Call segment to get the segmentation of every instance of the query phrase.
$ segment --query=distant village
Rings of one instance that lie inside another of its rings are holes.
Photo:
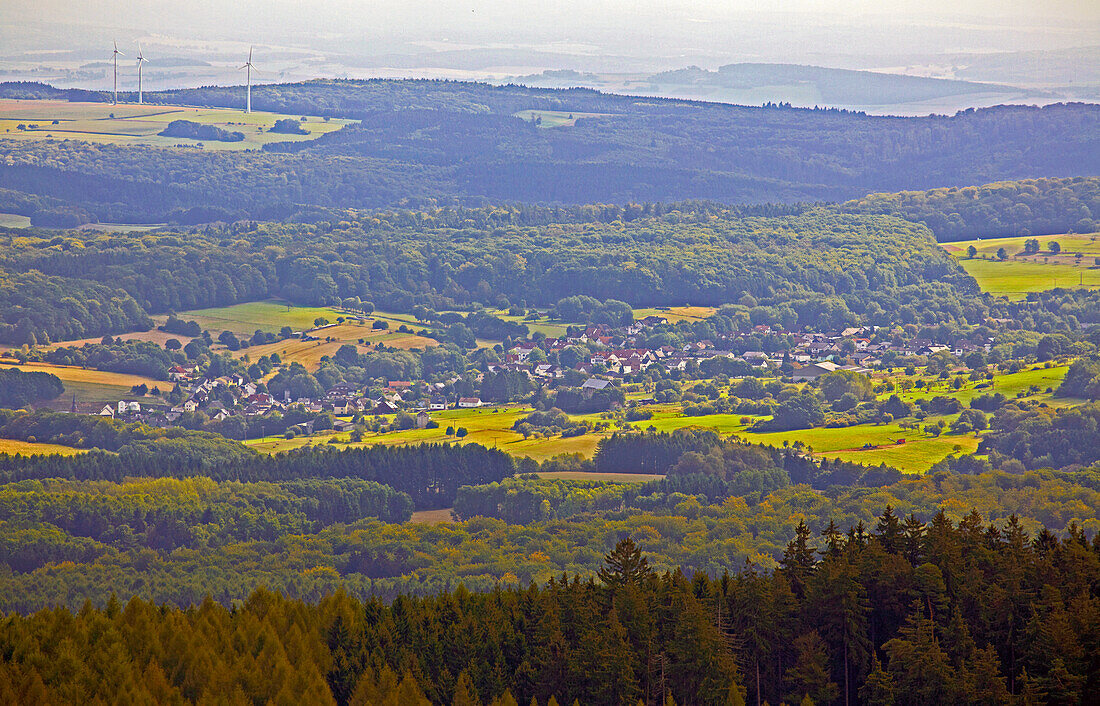
[[[781,375],[802,383],[841,369],[868,374],[885,362],[946,352],[957,357],[991,350],[992,338],[979,345],[965,339],[949,344],[919,338],[903,343],[876,341],[873,327],[854,327],[834,332],[787,332],[777,326],[761,325],[714,340],[698,340],[679,347],[639,348],[638,339],[650,328],[668,323],[664,316],[650,315],[627,326],[592,325],[562,338],[529,338],[507,348],[499,362],[491,363],[474,378],[479,384],[486,375],[508,371],[524,375],[536,385],[558,386],[567,375],[588,397],[659,365],[663,375],[687,374],[694,369],[735,367],[745,375]],[[450,409],[475,409],[491,405],[477,396],[461,396],[452,392],[458,376],[442,381],[388,380],[379,394],[369,395],[366,387],[340,382],[317,397],[276,396],[264,391],[263,386],[237,376],[205,377],[199,368],[177,365],[166,371],[185,399],[166,408],[159,398],[127,398],[101,407],[98,415],[163,427],[177,426],[184,414],[200,412],[215,422],[238,416],[249,418],[293,410],[309,415],[329,413],[336,418],[331,427],[336,431],[350,431],[356,424],[338,418],[402,414],[412,414],[419,429],[430,425],[432,412]],[[733,344],[748,337],[764,341],[793,341],[793,346],[779,350],[732,350]],[[586,351],[571,367],[545,362],[549,356],[560,360],[565,350]],[[294,334],[304,340],[317,340],[319,328]],[[312,420],[297,425],[296,432],[314,433]]]

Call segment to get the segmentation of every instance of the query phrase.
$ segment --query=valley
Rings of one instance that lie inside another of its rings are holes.
[[[27,81],[0,84],[0,633],[0,703],[460,704],[464,706],[671,704],[1084,704],[1097,689],[1100,554],[1100,107],[1089,103],[977,107],[990,88],[958,66],[953,81],[761,63],[646,74],[703,99],[778,86],[820,106],[762,102],[761,107],[460,80],[325,79],[254,83],[251,46],[244,87],[211,85],[120,94]],[[953,115],[883,116],[837,107],[846,101],[925,106],[962,97],[976,106]],[[246,89],[257,112],[240,111]]]

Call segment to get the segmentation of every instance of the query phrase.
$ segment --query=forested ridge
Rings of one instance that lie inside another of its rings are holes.
[[[978,186],[943,188],[920,192],[908,191],[892,194],[878,193],[841,204],[841,210],[856,213],[889,213],[911,221],[925,223],[941,242],[958,240],[1067,233],[1092,233],[1100,227],[1100,179],[1075,177],[1070,179],[1041,179],[1012,182],[999,182]]]
[[[444,81],[325,81],[253,87],[255,109],[356,119],[358,123],[310,142],[269,144],[263,154],[219,154],[187,149],[127,148],[54,141],[1,143],[8,158],[0,167],[0,187],[61,200],[102,220],[165,221],[168,217],[281,218],[305,206],[370,208],[432,204],[637,202],[711,199],[727,203],[845,200],[871,192],[969,185],[1007,179],[1096,175],[1100,110],[1093,105],[1011,106],[920,118],[873,117],[844,111],[767,108],[609,95],[585,89],[555,90]],[[243,86],[146,93],[144,101],[237,107],[243,102]],[[581,114],[574,126],[544,130],[514,114],[529,109]],[[22,84],[4,84],[0,96],[46,95],[51,90]],[[61,93],[76,100],[106,100],[106,94]]]
[[[0,699],[5,703],[117,702],[122,697],[168,703],[203,702],[215,696],[238,704],[258,701],[357,704],[495,703],[677,704],[804,703],[930,704],[1082,703],[1100,688],[1095,660],[1100,604],[1095,578],[1100,569],[1100,546],[1073,529],[1064,540],[1045,532],[1030,537],[1015,520],[988,525],[974,512],[956,525],[940,512],[927,523],[897,516],[888,506],[872,527],[827,525],[818,539],[800,522],[776,572],[762,573],[752,568],[716,576],[655,571],[630,539],[622,540],[603,560],[597,580],[562,575],[541,586],[499,588],[482,594],[459,590],[386,604],[337,593],[310,605],[259,590],[231,612],[211,601],[185,611],[132,599],[124,606],[113,596],[100,610],[86,604],[76,616],[63,608],[7,618],[0,626]]]
[[[910,324],[981,323],[990,317],[1015,320],[1033,330],[1100,322],[1100,306],[1094,293],[1045,292],[1024,303],[978,295],[976,283],[936,243],[930,228],[949,238],[986,226],[995,232],[1006,200],[1018,199],[1033,219],[1020,221],[1039,231],[1068,224],[1058,214],[1071,205],[1076,224],[1093,210],[1098,179],[1006,183],[952,192],[871,197],[841,206],[775,205],[730,208],[711,203],[592,205],[566,208],[517,206],[329,213],[310,222],[239,222],[227,225],[170,228],[142,234],[108,234],[91,231],[10,230],[0,241],[0,341],[18,344],[93,336],[150,328],[148,315],[279,297],[298,304],[327,305],[357,297],[391,310],[409,311],[417,304],[437,311],[505,301],[547,307],[576,294],[625,300],[634,306],[692,304],[719,306],[744,302],[754,322],[777,322],[788,328]],[[883,213],[897,211],[928,226]]]
[[[0,295],[20,304],[3,310],[0,341],[26,343],[31,335],[53,339],[126,331],[146,320],[136,304],[151,314],[280,296],[298,304],[333,304],[355,296],[404,312],[418,304],[439,310],[505,299],[546,306],[573,295],[624,299],[637,306],[691,303],[715,306],[749,297],[779,310],[786,325],[846,326],[858,321],[886,322],[913,300],[943,320],[980,319],[975,283],[936,243],[927,229],[889,216],[837,214],[826,207],[803,209],[792,215],[759,216],[702,206],[617,209],[617,219],[606,223],[595,206],[585,214],[567,213],[542,225],[510,225],[519,216],[493,209],[348,215],[342,220],[316,223],[241,223],[226,227],[168,231],[132,236],[74,232],[53,236],[11,238],[2,253],[5,266],[21,272]],[[78,277],[86,288],[115,287],[125,317],[93,317],[72,299],[55,295],[38,307],[22,304],[39,291],[54,292]],[[20,279],[36,283],[39,289],[16,286]]]

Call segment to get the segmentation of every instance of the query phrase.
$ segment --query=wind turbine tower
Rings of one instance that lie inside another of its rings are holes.
[[[137,64],[138,62],[138,78],[139,82],[138,91],[138,104],[143,104],[142,79],[142,64],[148,61],[143,55],[140,45],[138,45]]]
[[[118,101],[117,90],[117,57],[125,55],[117,49],[117,40],[114,44],[114,48],[112,57],[113,61],[114,75],[113,100],[113,104],[117,105]]]
[[[246,74],[246,113],[251,113],[251,71],[255,68],[252,62],[253,47],[250,47],[248,61],[238,69],[247,69]]]

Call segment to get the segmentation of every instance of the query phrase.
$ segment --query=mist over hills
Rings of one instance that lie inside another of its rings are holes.
[[[1045,104],[1058,101],[1059,91],[1002,84],[804,65],[761,63],[726,64],[713,71],[696,66],[650,74],[619,74],[550,70],[537,74],[508,78],[509,82],[549,88],[587,87],[619,93],[712,101],[742,105],[759,105],[767,103],[789,103],[797,107],[836,107],[880,114],[925,115],[932,113],[950,114],[969,107],[985,107],[1009,103]]]

